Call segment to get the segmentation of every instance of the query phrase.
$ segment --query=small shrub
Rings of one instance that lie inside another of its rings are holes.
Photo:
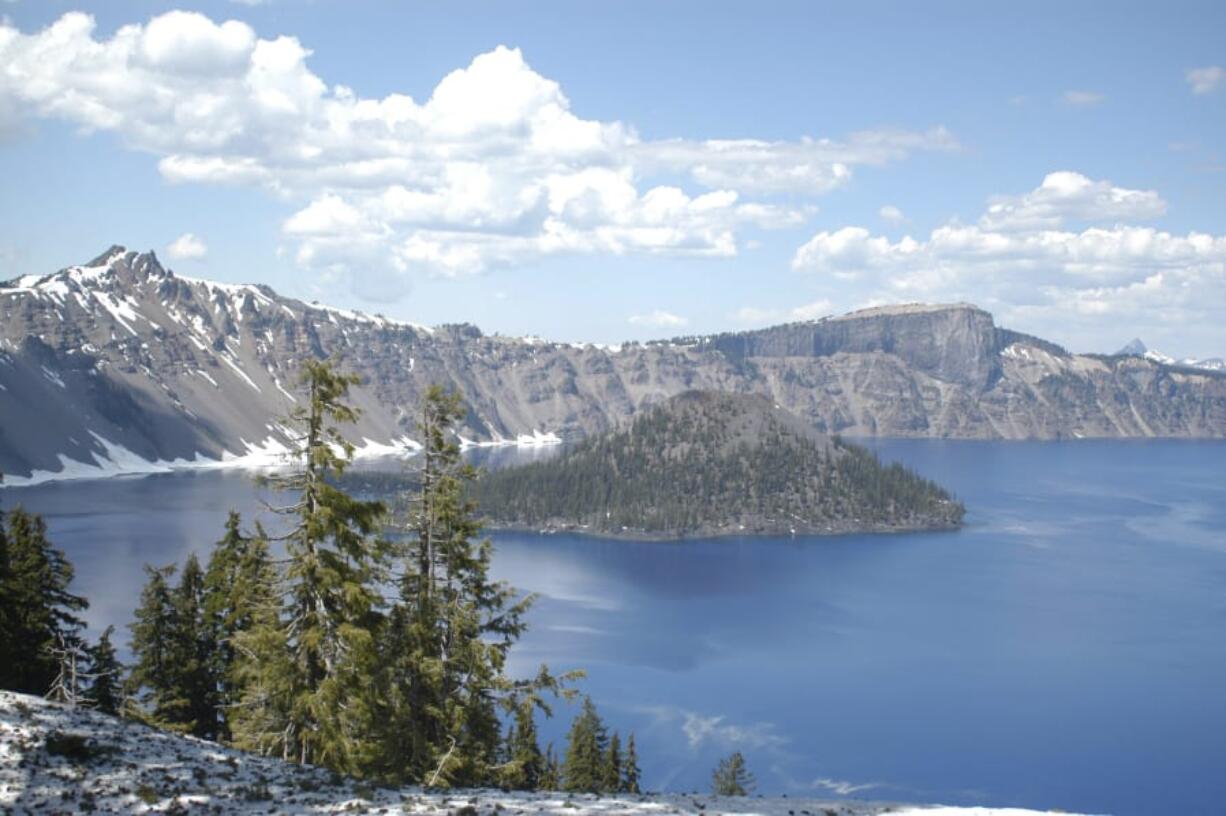
[[[146,784],[141,784],[136,790],[136,796],[145,804],[151,806],[159,801],[161,797],[156,789],[151,786]]]
[[[79,763],[88,763],[114,754],[116,750],[113,746],[104,746],[93,743],[84,735],[59,732],[51,732],[45,739],[45,751],[52,756],[59,756],[71,761]]]

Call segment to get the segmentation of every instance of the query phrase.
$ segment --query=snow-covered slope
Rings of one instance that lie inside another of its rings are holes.
[[[16,814],[94,812],[138,814],[188,812],[305,814],[336,813],[422,814],[426,816],[607,816],[712,816],[724,814],[868,816],[887,812],[900,816],[1024,816],[1038,812],[1015,809],[926,807],[784,798],[723,798],[680,794],[604,797],[556,793],[518,794],[484,790],[425,792],[416,788],[382,789],[341,778],[322,770],[256,757],[196,739],[180,737],[81,709],[72,709],[29,696],[0,691],[0,810]]]
[[[460,435],[474,444],[546,444],[619,427],[641,410],[690,389],[763,394],[824,432],[863,435],[1007,438],[1158,436],[1226,437],[1226,376],[1130,357],[1088,357],[1070,354],[1052,343],[997,327],[989,313],[968,304],[892,306],[755,331],[607,347],[485,335],[469,324],[428,328],[284,297],[265,286],[214,283],[175,275],[153,255],[113,247],[85,265],[0,283],[0,468],[9,483],[188,467],[273,463],[289,441],[278,419],[297,404],[293,384],[303,358],[331,355],[366,381],[351,394],[362,415],[351,440],[368,453],[406,450],[416,434],[415,411],[426,388],[436,382],[462,391],[469,409]]]

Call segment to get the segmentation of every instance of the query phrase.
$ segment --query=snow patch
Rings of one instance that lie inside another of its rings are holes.
[[[462,450],[473,448],[496,448],[509,447],[532,448],[560,444],[564,441],[554,432],[543,432],[534,430],[528,434],[521,434],[513,439],[508,439],[495,434],[493,439],[485,441],[475,441],[458,434],[457,435]]]

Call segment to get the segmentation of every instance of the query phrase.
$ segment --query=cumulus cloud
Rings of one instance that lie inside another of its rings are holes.
[[[1214,92],[1221,86],[1226,78],[1226,68],[1215,65],[1198,68],[1189,69],[1184,76],[1194,94],[1201,95]]]
[[[1166,213],[1166,203],[1155,191],[1133,190],[1114,186],[1108,181],[1094,181],[1077,172],[1061,171],[1048,174],[1038,188],[1022,195],[1012,196],[995,196],[991,201],[979,224],[987,230],[1015,230],[1057,227],[1068,221],[1102,222],[1147,220],[1157,218]]]
[[[951,222],[936,228],[926,238],[903,237],[896,242],[856,225],[819,232],[797,250],[791,263],[796,270],[829,277],[854,288],[866,299],[879,302],[971,300],[998,313],[1004,320],[1058,337],[1090,336],[1092,330],[1123,319],[1144,319],[1176,328],[1226,325],[1226,236],[1193,232],[1183,235],[1129,222],[1160,216],[1166,207],[1155,192],[1121,188],[1072,173],[1054,173],[1031,193],[991,198],[986,213],[974,224]]]
[[[424,102],[400,93],[370,99],[343,85],[330,85],[308,67],[310,49],[293,37],[260,38],[250,26],[234,20],[219,23],[199,13],[176,10],[98,38],[93,17],[74,11],[34,34],[0,25],[0,108],[74,123],[84,131],[113,131],[131,148],[153,154],[163,177],[172,183],[247,185],[267,190],[295,207],[282,226],[288,248],[299,263],[334,271],[379,266],[393,271],[461,275],[564,253],[645,254],[727,257],[740,251],[744,231],[795,227],[814,211],[804,200],[848,184],[857,166],[881,166],[921,151],[958,149],[956,139],[944,129],[863,131],[842,139],[752,140],[644,140],[625,122],[581,119],[557,82],[533,71],[519,50],[500,46],[443,77]]]
[[[679,328],[688,324],[688,319],[661,309],[657,309],[645,314],[635,315],[628,318],[629,324],[657,328]]]
[[[1061,100],[1065,105],[1073,107],[1090,107],[1095,106],[1103,102],[1106,98],[1103,94],[1096,92],[1084,90],[1069,90],[1062,93]]]
[[[192,233],[185,233],[167,246],[166,251],[169,257],[176,260],[201,260],[207,256],[208,249],[205,241]]]

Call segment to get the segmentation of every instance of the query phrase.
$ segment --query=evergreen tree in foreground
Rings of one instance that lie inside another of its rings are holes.
[[[523,617],[533,599],[517,597],[513,589],[489,577],[492,543],[478,538],[481,528],[464,488],[477,476],[474,469],[462,461],[454,427],[466,414],[460,396],[433,385],[425,394],[418,426],[423,446],[418,484],[401,510],[398,594],[380,641],[381,689],[378,720],[383,726],[371,769],[382,778],[431,786],[472,786],[502,783],[531,784],[517,770],[530,777],[540,775],[535,737],[531,716],[533,708],[550,713],[544,694],[571,696],[565,684],[581,675],[577,672],[555,678],[544,666],[532,680],[513,680],[505,675],[506,654],[525,629]],[[500,714],[516,716],[516,742],[507,761],[500,764]]]
[[[227,520],[223,538],[216,544],[209,560],[204,579],[203,615],[208,635],[214,646],[211,671],[217,684],[216,699],[219,738],[228,742],[232,737],[231,719],[241,696],[238,643],[241,636],[259,626],[275,624],[278,608],[276,572],[271,561],[266,534],[258,524],[254,537],[241,533],[241,517],[232,510]]]
[[[641,770],[639,766],[634,734],[631,732],[628,739],[626,755],[623,765],[621,790],[626,793],[637,794],[641,793],[640,782]]]
[[[606,790],[608,738],[606,728],[590,698],[585,696],[580,712],[573,721],[568,736],[568,744],[562,772],[563,790],[574,792],[598,793]]]
[[[725,796],[745,796],[752,792],[756,786],[756,782],[752,774],[748,770],[743,755],[738,751],[720,761],[713,774],[712,787],[714,795]]]
[[[534,708],[529,700],[516,707],[515,720],[508,734],[507,743],[507,757],[503,774],[503,786],[513,790],[537,790],[542,788],[546,774],[546,758],[540,750],[534,718]]]
[[[76,614],[89,606],[85,599],[68,591],[75,571],[64,555],[49,543],[43,519],[18,507],[0,517],[6,527],[0,535],[0,623],[3,627],[0,644],[0,688],[37,695],[47,694],[58,676],[60,667],[55,651],[63,646],[81,647],[79,633],[84,624]]]
[[[562,774],[559,760],[553,749],[553,745],[551,742],[546,749],[543,766],[543,773],[538,788],[540,790],[555,791],[560,789]]]
[[[623,786],[623,762],[621,750],[621,742],[619,733],[614,732],[610,740],[605,757],[603,791],[608,792],[622,792]]]
[[[116,715],[120,712],[123,701],[123,668],[117,657],[111,639],[114,632],[114,626],[108,626],[101,636],[97,644],[89,648],[86,672],[90,684],[85,694],[86,701],[90,706],[103,713]]]
[[[169,584],[177,569],[173,564],[160,568],[144,567],[148,577],[131,627],[131,646],[135,659],[128,681],[128,690],[138,706],[130,713],[154,725],[204,738],[213,738],[217,735],[216,682],[212,667],[212,645],[203,625],[203,572],[193,554],[188,560],[175,587]]]
[[[307,391],[307,401],[292,412],[288,423],[299,432],[294,455],[299,468],[290,476],[270,478],[271,485],[294,496],[293,503],[277,510],[295,521],[285,538],[289,563],[280,590],[284,600],[279,617],[262,622],[237,637],[237,648],[244,654],[237,675],[244,689],[232,723],[236,745],[247,749],[348,772],[361,770],[372,726],[370,685],[377,670],[374,633],[378,623],[377,583],[383,576],[383,543],[373,534],[385,510],[382,502],[356,500],[334,485],[351,459],[353,448],[336,425],[355,422],[359,412],[344,402],[349,387],[358,382],[357,376],[338,373],[328,361],[308,360],[300,378]]]
[[[186,561],[174,597],[172,648],[172,658],[180,687],[179,693],[183,702],[183,722],[190,734],[205,739],[214,740],[219,736],[218,696],[219,679],[216,673],[216,657],[217,645],[205,618],[205,575],[195,554],[191,554]]]

